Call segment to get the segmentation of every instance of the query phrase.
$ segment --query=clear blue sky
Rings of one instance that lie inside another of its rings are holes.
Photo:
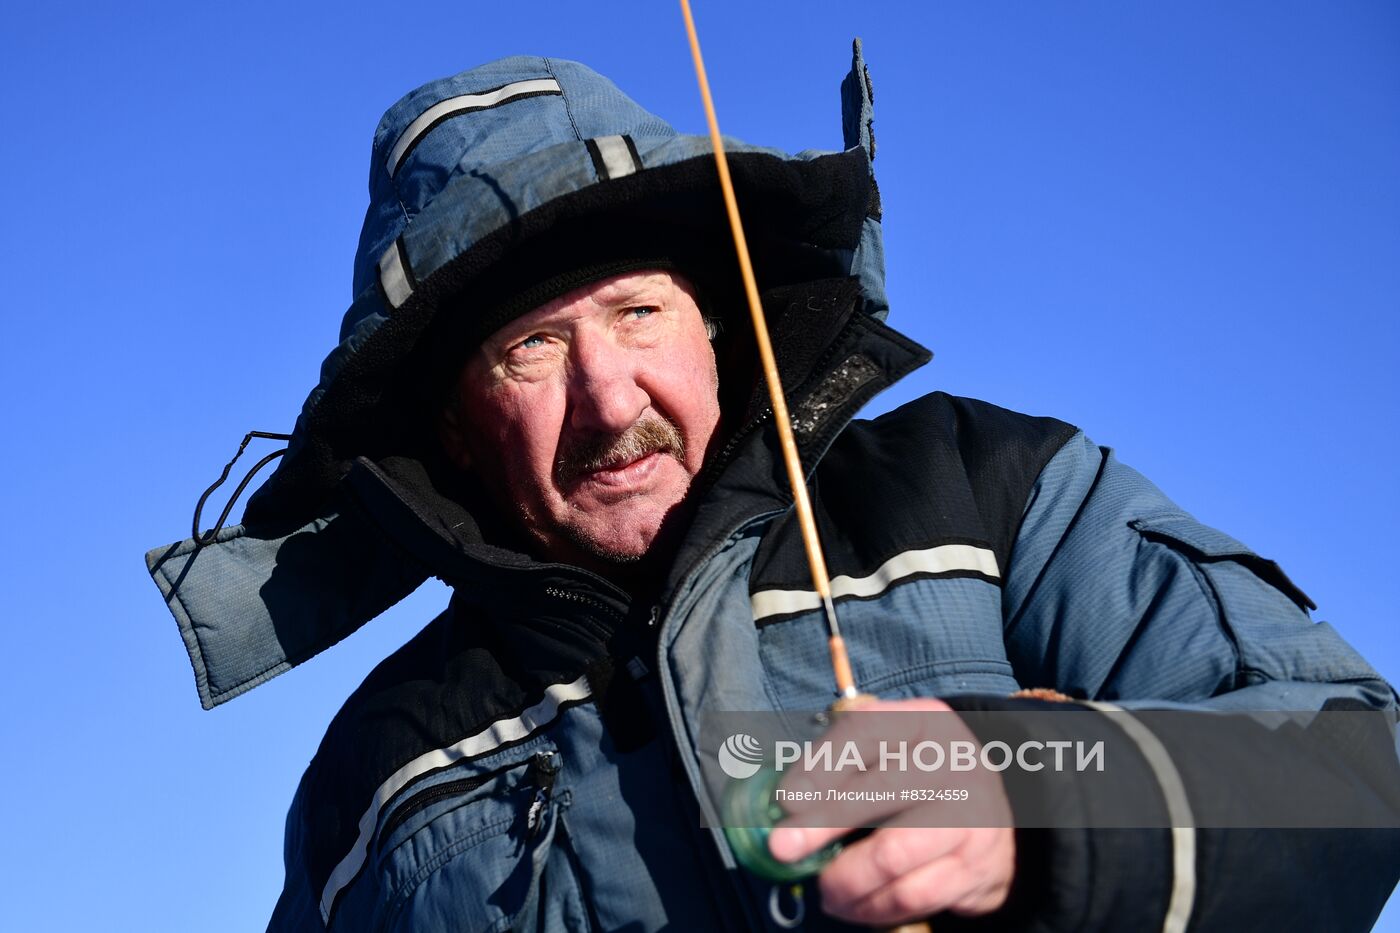
[[[191,507],[248,429],[289,430],[350,298],[350,264],[364,207],[371,132],[384,108],[416,84],[510,53],[583,59],[685,131],[703,126],[676,6],[638,3],[8,4],[0,37],[0,95],[7,124],[0,262],[4,274],[3,417],[3,743],[5,927],[16,930],[227,931],[261,929],[280,887],[282,818],[300,773],[341,699],[444,601],[431,587],[325,656],[213,712],[201,712],[178,632],[141,563],[145,549],[188,535]],[[853,35],[863,36],[875,83],[879,178],[885,201],[892,322],[937,352],[934,362],[877,403],[880,409],[936,387],[1075,422],[1147,474],[1188,509],[1280,562],[1337,628],[1392,680],[1400,677],[1396,402],[1400,391],[1400,6],[1382,2],[950,3],[696,2],[725,132],[790,150],[841,147],[838,92]],[[1381,926],[1400,931],[1400,907]]]

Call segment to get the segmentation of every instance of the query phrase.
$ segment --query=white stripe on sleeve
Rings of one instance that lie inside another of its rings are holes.
[[[1184,933],[1191,915],[1196,891],[1196,841],[1193,815],[1183,782],[1167,750],[1156,736],[1138,719],[1119,706],[1101,701],[1085,701],[1085,705],[1101,711],[1120,714],[1112,719],[1135,742],[1157,778],[1162,789],[1170,821],[1173,852],[1173,873],[1171,894],[1161,933]]]
[[[873,573],[865,577],[840,576],[830,579],[833,600],[845,597],[869,598],[880,595],[898,580],[918,574],[935,574],[959,572],[971,572],[999,579],[999,570],[994,552],[985,548],[959,544],[950,544],[925,549],[905,551],[889,559]],[[774,616],[814,610],[821,607],[820,597],[814,590],[763,590],[752,595],[752,607],[755,621]]]

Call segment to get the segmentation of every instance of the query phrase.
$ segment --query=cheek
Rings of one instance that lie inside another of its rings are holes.
[[[719,417],[719,377],[713,355],[711,354],[705,358],[702,371],[697,374],[695,380],[695,389],[697,398],[703,400],[703,407],[705,415],[712,430]]]
[[[550,476],[559,433],[559,417],[547,393],[516,391],[510,386],[480,395],[473,409],[474,436],[480,441],[472,452],[477,462],[491,465],[507,487],[518,490],[530,486],[538,486]]]
[[[675,407],[673,411],[687,437],[688,449],[687,460],[700,461],[719,421],[718,377],[713,354],[707,341],[691,353],[691,362],[687,365],[677,365],[673,359],[663,371],[672,373],[674,380],[670,394]]]

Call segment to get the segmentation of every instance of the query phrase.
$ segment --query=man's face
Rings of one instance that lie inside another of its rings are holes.
[[[465,364],[458,379],[460,406],[445,416],[444,438],[450,455],[461,466],[474,468],[492,493],[511,506],[543,557],[593,566],[638,560],[648,552],[667,517],[685,497],[694,476],[701,469],[720,418],[716,361],[691,284],[681,276],[659,271],[646,271],[610,277],[566,294],[530,312],[490,336]]]

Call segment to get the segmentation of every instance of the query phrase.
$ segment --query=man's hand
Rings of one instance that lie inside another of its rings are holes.
[[[863,839],[847,846],[821,873],[819,880],[823,909],[837,919],[869,925],[892,925],[929,916],[944,910],[971,916],[991,912],[1005,903],[1013,880],[1015,847],[1009,807],[998,775],[983,771],[973,789],[983,827],[939,827],[935,807],[947,812],[947,804],[904,802],[871,806],[862,814],[866,825],[885,824]],[[795,822],[811,824],[820,813],[819,804],[790,808],[793,817],[771,832],[768,847],[778,859],[791,862],[814,852],[848,833],[850,829],[790,825]],[[874,701],[860,706],[860,712],[951,712],[950,707],[935,698],[897,701]],[[898,786],[910,774],[873,771],[858,773],[840,786],[852,790],[880,790]],[[826,736],[839,743],[851,739],[860,744],[858,713],[840,718]],[[908,717],[911,726],[930,721],[922,717]],[[938,716],[939,729],[946,732],[947,716]],[[909,735],[910,744],[931,736]],[[851,814],[848,804],[842,812],[847,819]]]

